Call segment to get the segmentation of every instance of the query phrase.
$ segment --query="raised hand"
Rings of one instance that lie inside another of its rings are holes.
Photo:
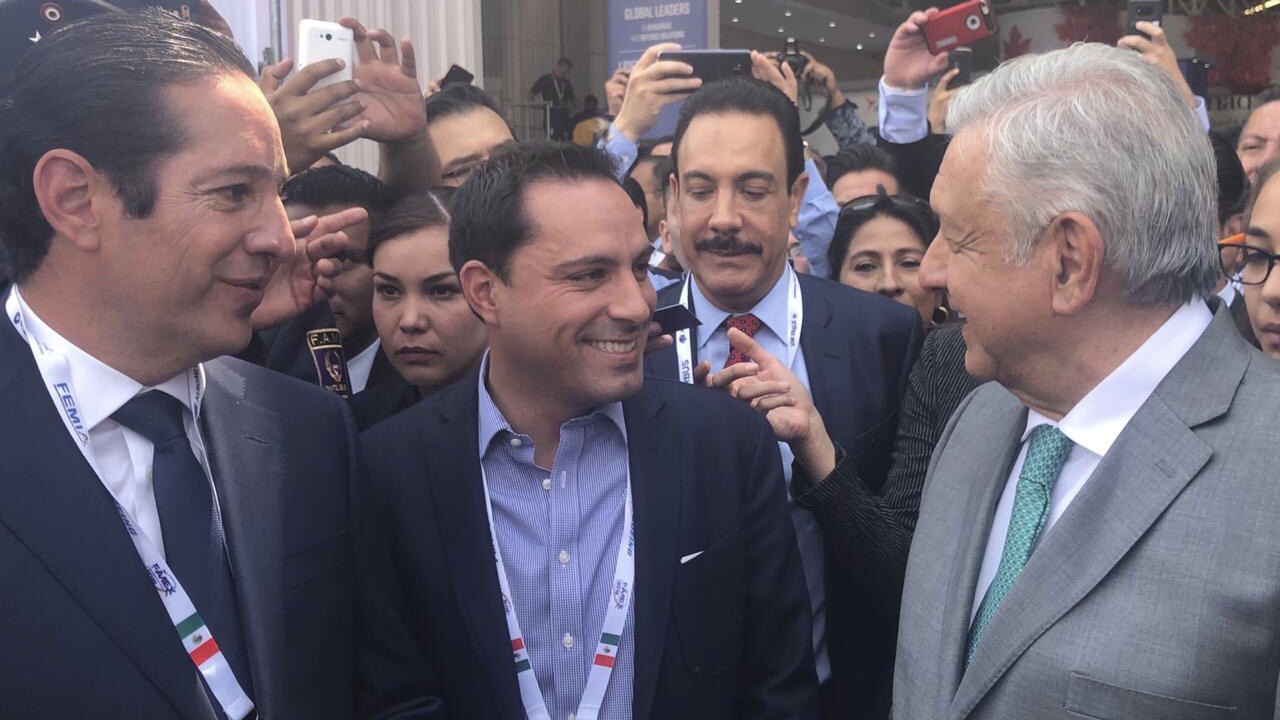
[[[668,60],[659,62],[657,57],[660,52],[680,50],[680,46],[671,42],[649,47],[632,68],[625,85],[625,96],[614,123],[616,130],[635,142],[656,123],[661,110],[668,105],[685,98],[701,86],[702,79],[692,76],[693,68],[686,63]]]
[[[426,129],[426,114],[422,90],[417,81],[415,52],[411,40],[400,41],[398,53],[396,39],[384,29],[368,30],[354,17],[342,17],[338,23],[352,30],[357,60],[352,75],[360,89],[354,99],[365,108],[355,121],[363,124],[363,136],[383,143],[401,143],[417,141]]]
[[[1142,21],[1135,24],[1136,29],[1150,36],[1150,40],[1137,35],[1126,35],[1117,42],[1117,46],[1130,48],[1139,52],[1146,61],[1162,69],[1174,82],[1183,98],[1191,107],[1195,107],[1198,102],[1179,67],[1176,55],[1168,43],[1164,30],[1158,24]]]
[[[264,68],[259,85],[268,99],[280,127],[287,162],[292,173],[303,171],[326,153],[347,144],[360,137],[366,128],[364,122],[351,122],[364,111],[364,106],[353,98],[359,89],[355,81],[337,83],[312,91],[319,81],[339,71],[344,64],[339,60],[327,60],[314,63],[288,77],[294,65],[292,58]]]
[[[332,281],[341,271],[340,255],[351,249],[351,243],[344,230],[367,219],[367,211],[358,207],[323,216],[310,216],[291,222],[291,231],[295,238],[295,251],[291,257],[280,264],[264,291],[263,300],[252,314],[251,321],[255,330],[276,326],[298,315],[315,304],[326,300],[333,292]]]
[[[932,7],[926,10],[914,12],[895,30],[885,54],[883,75],[885,84],[904,91],[924,88],[929,78],[944,71],[949,61],[946,54],[933,55],[929,51],[924,39],[922,27],[940,12],[937,8]]]

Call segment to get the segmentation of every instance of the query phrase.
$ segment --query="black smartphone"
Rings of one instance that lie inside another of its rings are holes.
[[[1163,0],[1128,0],[1125,35],[1138,35],[1150,41],[1150,36],[1137,30],[1136,23],[1141,21],[1153,23],[1158,26],[1162,24],[1163,10]]]
[[[683,62],[693,67],[693,75],[702,79],[705,84],[736,75],[751,76],[751,56],[749,50],[680,50],[682,51],[659,52],[658,61],[669,60]]]
[[[442,88],[454,84],[462,84],[467,85],[471,84],[475,75],[454,63],[442,79],[440,85]]]
[[[656,310],[653,316],[653,320],[659,323],[664,334],[673,334],[679,331],[695,327],[701,324],[694,313],[684,306],[679,304],[664,307]]]
[[[970,84],[972,80],[972,64],[973,54],[971,49],[967,47],[962,47],[954,50],[949,53],[948,71],[958,68],[958,72],[948,85],[948,89],[955,89]]]

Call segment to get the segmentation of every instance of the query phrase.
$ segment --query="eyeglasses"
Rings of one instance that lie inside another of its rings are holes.
[[[882,184],[877,186],[879,193],[858,197],[850,200],[841,207],[841,214],[860,212],[871,210],[886,210],[892,208],[908,208],[932,215],[933,211],[928,203],[911,195],[889,195]]]
[[[1226,277],[1234,278],[1244,285],[1260,285],[1266,282],[1273,268],[1280,256],[1267,250],[1244,244],[1244,235],[1240,234],[1223,240],[1218,244],[1221,269]]]

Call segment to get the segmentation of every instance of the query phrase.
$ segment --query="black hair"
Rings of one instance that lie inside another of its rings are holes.
[[[570,68],[574,68],[574,63],[570,58],[566,57],[562,57],[557,60],[556,65],[565,65]]]
[[[671,176],[674,172],[675,164],[672,156],[666,156],[660,158],[654,171],[657,184],[657,190],[660,196],[666,201],[671,185]]]
[[[524,195],[533,183],[544,180],[567,182],[598,180],[618,186],[615,157],[602,150],[570,143],[537,140],[511,144],[503,147],[471,174],[459,188],[454,197],[449,239],[450,262],[459,270],[468,260],[480,260],[504,282],[509,282],[509,261],[512,254],[529,240],[533,229],[524,206]]]
[[[899,186],[903,185],[894,157],[874,144],[861,144],[842,150],[827,162],[826,182],[828,187],[833,187],[840,178],[849,173],[871,170],[881,171],[893,177],[898,182]]]
[[[1248,180],[1233,144],[1217,133],[1210,133],[1209,138],[1214,151],[1218,192],[1217,201],[1219,226],[1225,224],[1228,219],[1243,212],[1248,190]]]
[[[679,167],[679,151],[684,135],[693,119],[700,115],[738,113],[771,117],[779,128],[786,158],[787,191],[790,195],[792,185],[804,169],[804,146],[797,109],[787,96],[771,84],[754,78],[735,77],[711,83],[693,93],[681,108],[673,141],[672,154],[677,172]]]
[[[441,202],[435,195],[433,191],[410,194],[396,201],[386,213],[374,226],[369,238],[367,254],[368,261],[371,266],[377,248],[386,241],[402,235],[433,227],[443,227],[447,232],[451,217]]]
[[[178,20],[163,10],[103,13],[61,28],[31,47],[0,94],[0,242],[5,248],[11,277],[19,283],[35,271],[46,255],[54,231],[40,211],[33,185],[33,172],[42,155],[60,147],[79,154],[107,177],[130,217],[149,217],[156,199],[155,168],[161,160],[179,151],[185,145],[184,126],[167,105],[167,86],[192,83],[218,76],[241,76],[254,81],[254,68],[232,40],[194,23]]]
[[[598,98],[593,94],[589,94],[583,97],[583,101],[584,107],[593,106],[598,106],[599,102]]]
[[[335,165],[309,169],[288,179],[282,189],[283,202],[301,204],[317,208],[332,205],[358,206],[367,210],[371,216],[380,215],[390,207],[393,199],[388,189],[378,178],[357,168],[343,165]]]
[[[438,120],[483,108],[491,111],[500,117],[511,132],[513,138],[517,136],[509,120],[499,108],[492,96],[477,86],[466,84],[451,84],[426,98],[425,102],[428,126]]]
[[[642,211],[643,226],[648,228],[648,207],[644,189],[640,186],[639,182],[629,175],[622,182],[622,186],[636,207]]]
[[[841,269],[853,237],[863,225],[877,217],[886,216],[899,220],[908,226],[927,248],[939,231],[939,221],[936,215],[925,202],[908,196],[889,196],[880,185],[880,197],[872,206],[854,202],[842,209],[838,218],[832,241],[828,248],[828,267],[829,279],[838,281]]]

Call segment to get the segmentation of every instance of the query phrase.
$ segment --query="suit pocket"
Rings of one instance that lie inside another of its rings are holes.
[[[284,560],[284,571],[283,586],[286,591],[309,582],[326,574],[342,565],[348,552],[347,531],[343,530],[334,535],[309,547],[289,553]]]
[[[741,654],[744,610],[744,560],[740,527],[723,538],[697,556],[677,567],[673,592],[673,613],[679,633],[680,645],[692,676],[696,678],[709,678],[737,665]]]
[[[1160,718],[1164,720],[1227,720],[1236,716],[1236,708],[1193,701],[1148,693],[1104,682],[1073,671],[1070,679],[1064,708],[1073,715],[1098,720],[1123,720],[1136,717]]]

